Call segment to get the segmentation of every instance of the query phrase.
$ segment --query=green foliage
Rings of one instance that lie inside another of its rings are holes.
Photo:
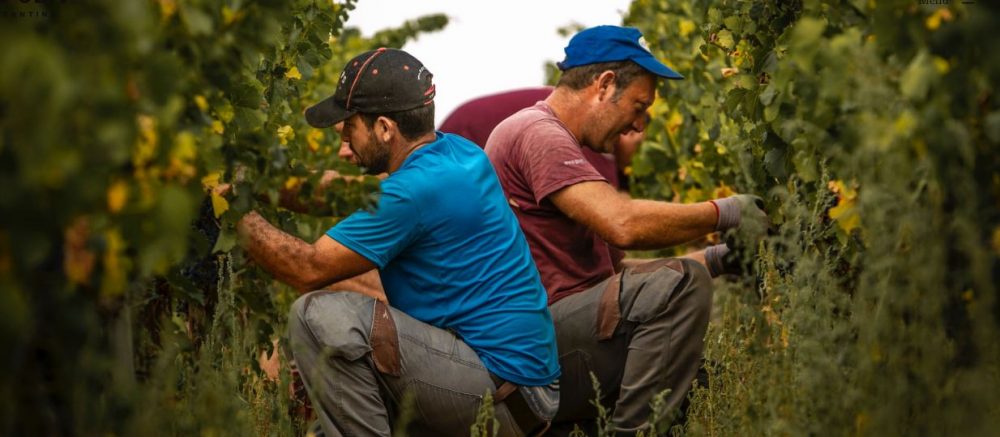
[[[486,437],[499,435],[500,423],[496,417],[494,404],[492,394],[488,389],[484,394],[480,405],[477,411],[476,421],[470,426],[469,435],[473,437]]]
[[[713,364],[709,386],[695,391],[686,431],[693,434],[756,435],[860,434],[865,435],[933,434],[988,435],[1000,426],[1000,395],[990,388],[1000,385],[1000,350],[996,343],[1000,313],[996,284],[1000,281],[1000,154],[996,154],[1000,58],[991,55],[1000,13],[991,3],[920,6],[917,1],[835,1],[675,2],[636,0],[625,21],[642,30],[654,53],[687,77],[663,84],[647,140],[631,167],[634,195],[695,202],[737,191],[763,195],[777,230],[753,261],[758,280],[720,283],[716,293],[717,314],[707,335],[706,354]]]
[[[287,372],[276,382],[263,377],[256,361],[262,349],[270,348],[294,294],[247,263],[235,244],[233,225],[242,214],[254,208],[290,233],[311,241],[331,224],[331,218],[304,219],[272,206],[282,188],[298,186],[303,196],[310,195],[322,169],[357,174],[356,168],[336,158],[339,139],[334,131],[310,129],[301,117],[302,109],[331,93],[340,68],[350,57],[379,45],[396,45],[447,24],[446,16],[427,16],[365,40],[355,31],[341,32],[355,1],[336,3],[326,1],[152,0],[121,2],[103,1],[14,3],[4,8],[45,12],[34,16],[8,15],[0,29],[0,234],[0,338],[10,357],[0,364],[0,433],[12,435],[171,434],[295,434],[299,426],[288,416]],[[369,203],[378,186],[373,177],[358,183],[337,182],[325,198],[335,215],[343,215]],[[208,187],[238,178],[234,199],[205,195]]]

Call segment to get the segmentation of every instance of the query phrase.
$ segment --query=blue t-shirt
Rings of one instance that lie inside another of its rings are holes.
[[[504,379],[520,385],[534,386],[547,384],[560,375],[553,322],[546,303],[546,295],[525,238],[507,202],[488,158],[478,146],[459,136],[437,132],[437,139],[412,153],[399,168],[381,183],[381,192],[376,210],[355,212],[328,231],[327,235],[376,264],[390,304],[414,318],[443,329],[451,329],[476,352],[487,369]]]

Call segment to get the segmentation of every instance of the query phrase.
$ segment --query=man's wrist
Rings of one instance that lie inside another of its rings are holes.
[[[718,218],[716,226],[716,231],[725,231],[739,226],[741,214],[741,205],[736,195],[711,201],[716,207],[718,211]]]
[[[725,268],[724,257],[729,253],[730,249],[724,244],[719,244],[708,247],[705,251],[704,255],[705,259],[705,264],[709,271],[711,277],[715,277],[727,273]]]

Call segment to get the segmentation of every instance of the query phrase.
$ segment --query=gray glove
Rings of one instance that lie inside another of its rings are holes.
[[[764,202],[759,196],[741,194],[713,201],[719,209],[719,219],[716,229],[724,232],[725,244],[710,247],[706,250],[705,257],[709,270],[713,277],[719,274],[743,274],[748,266],[744,265],[752,258],[758,244],[767,234],[770,227],[770,221],[767,215],[763,210]]]
[[[737,228],[739,233],[760,238],[765,235],[770,224],[767,215],[763,210],[764,204],[762,199],[757,195],[738,194],[728,197],[711,201],[718,207],[719,217],[716,228],[717,232]]]
[[[716,277],[723,274],[730,273],[736,274],[740,271],[728,271],[727,267],[733,267],[731,266],[727,266],[727,260],[730,251],[726,244],[718,244],[708,247],[705,251],[705,263],[712,278]]]

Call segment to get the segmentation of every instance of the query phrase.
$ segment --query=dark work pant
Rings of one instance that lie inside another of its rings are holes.
[[[597,410],[590,402],[595,399],[590,373],[597,377],[602,393],[602,404],[614,407],[612,421],[619,436],[649,429],[650,402],[657,393],[670,389],[665,401],[668,409],[678,408],[691,387],[702,357],[704,338],[711,310],[711,281],[707,270],[699,263],[685,259],[665,259],[629,268],[591,288],[558,301],[550,307],[555,324],[562,371],[560,408],[553,422],[553,431],[572,430],[571,422],[590,422],[596,417]]]
[[[292,352],[325,434],[329,436],[389,436],[407,391],[414,397],[413,420],[408,435],[467,436],[486,392],[495,392],[495,385],[475,352],[452,333],[421,322],[395,309],[388,309],[397,329],[401,366],[400,376],[392,376],[378,371],[372,358],[371,333],[376,300],[358,293],[318,291],[305,295],[295,302],[289,316],[289,333]],[[500,436],[522,436],[505,404],[495,405],[496,418],[500,423]]]

